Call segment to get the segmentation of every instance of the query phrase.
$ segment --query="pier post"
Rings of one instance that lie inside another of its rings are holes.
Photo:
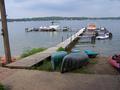
[[[63,41],[63,35],[62,37],[62,43]]]
[[[69,37],[68,33],[67,35],[67,39]]]
[[[94,44],[95,44],[96,38],[96,36],[94,34],[91,38],[91,43]]]
[[[11,55],[9,41],[8,30],[7,25],[6,12],[4,0],[0,0],[0,8],[1,14],[2,28],[2,32],[4,44],[5,54],[6,59],[6,63],[10,63],[11,61]]]

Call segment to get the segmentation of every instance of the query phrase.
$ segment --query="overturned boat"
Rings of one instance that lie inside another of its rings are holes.
[[[65,56],[63,59],[61,66],[61,73],[67,72],[72,70],[77,69],[83,66],[88,64],[89,62],[89,57],[83,52],[77,52],[79,53],[74,52],[76,53],[71,53]]]

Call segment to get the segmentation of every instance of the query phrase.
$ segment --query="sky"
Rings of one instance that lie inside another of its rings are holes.
[[[5,0],[6,10],[8,18],[20,18],[35,17],[39,17],[54,16],[58,16],[79,17],[115,17],[120,16],[120,10],[119,12],[120,6],[120,0]]]

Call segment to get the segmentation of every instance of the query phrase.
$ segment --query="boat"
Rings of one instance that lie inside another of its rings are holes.
[[[59,51],[57,52],[56,52],[51,55],[51,59],[52,69],[55,70],[56,70],[57,67],[60,67],[63,59],[67,54],[67,52],[65,51]]]
[[[34,27],[30,28],[25,28],[26,33],[27,32],[38,31],[40,30],[37,28],[32,28]]]
[[[87,30],[92,31],[93,31],[97,29],[95,24],[91,23],[93,24],[88,24],[87,29]]]
[[[26,33],[27,32],[38,31],[56,31],[60,30],[60,26],[58,25],[49,25],[51,26],[46,27],[48,26],[41,26],[38,28],[32,28],[34,27],[30,28],[25,28]]]
[[[73,70],[73,69],[77,69],[83,66],[88,64],[89,62],[89,57],[83,52],[79,52],[77,53],[71,53],[65,56],[63,59],[61,66],[61,73],[67,72]]]
[[[47,27],[42,27],[42,26],[38,29],[41,31],[58,31],[59,29],[59,25],[51,25]]]
[[[109,34],[103,34],[105,35],[100,35],[96,36],[96,39],[100,40],[107,39],[109,38]]]
[[[95,24],[89,24],[87,27],[88,32],[91,33],[92,33],[92,35],[96,37],[96,39],[100,40],[109,39],[107,38],[112,38],[112,33],[108,31],[105,27],[101,27],[97,28]]]
[[[98,53],[91,50],[86,50],[84,51],[88,56],[90,58],[95,58],[98,54]]]
[[[67,27],[63,27],[62,31],[68,31],[69,29],[69,27],[65,26]]]
[[[109,63],[114,67],[120,71],[120,55],[114,55],[109,58]]]

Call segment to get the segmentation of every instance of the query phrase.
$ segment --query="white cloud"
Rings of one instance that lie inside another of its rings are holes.
[[[120,16],[120,13],[118,12],[120,7],[120,2],[117,2],[120,0],[4,0],[6,1],[6,5],[7,13],[9,18],[13,18],[28,17],[47,16]]]

